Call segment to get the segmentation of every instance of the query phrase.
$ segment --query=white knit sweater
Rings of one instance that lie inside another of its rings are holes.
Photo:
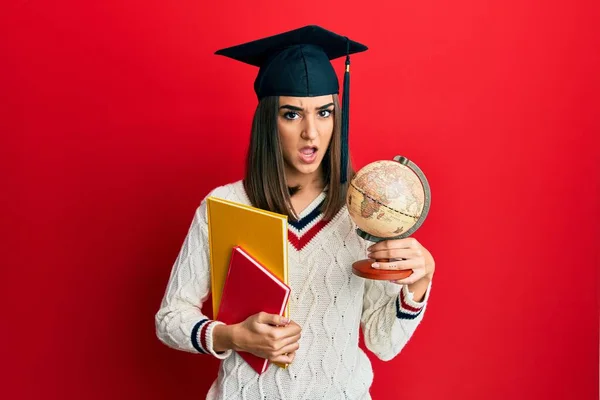
[[[222,360],[217,377],[208,394],[207,399],[370,399],[369,390],[373,377],[371,364],[366,355],[359,347],[359,324],[362,328],[366,347],[383,360],[390,360],[398,354],[410,338],[422,319],[429,294],[429,287],[422,303],[415,303],[406,287],[387,282],[365,280],[352,274],[351,266],[354,261],[366,258],[366,248],[371,244],[359,238],[345,207],[330,221],[325,221],[318,207],[325,198],[323,193],[301,213],[299,222],[289,223],[289,282],[292,292],[290,299],[290,317],[302,327],[300,347],[292,364],[286,370],[271,364],[262,375],[258,375],[236,352],[215,353],[212,347],[212,330],[218,321],[210,321],[201,313],[201,305],[209,296],[210,280],[206,203],[202,201],[196,212],[178,257],[175,262],[161,307],[156,315],[156,330],[158,338],[168,346],[188,352],[209,354]],[[242,181],[216,188],[208,195],[250,205]]]

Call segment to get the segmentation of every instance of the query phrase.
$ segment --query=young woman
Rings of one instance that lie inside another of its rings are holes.
[[[365,46],[315,26],[310,26],[223,50],[217,53],[261,67],[254,86],[259,102],[254,118],[244,180],[215,188],[210,195],[289,215],[289,248],[290,320],[261,312],[234,326],[210,320],[201,313],[201,305],[209,296],[210,280],[206,207],[204,199],[198,208],[173,269],[161,307],[156,316],[156,328],[159,339],[175,349],[214,356],[222,360],[218,375],[208,394],[208,399],[368,399],[373,373],[367,355],[358,347],[361,326],[366,347],[384,361],[396,356],[414,333],[424,314],[434,270],[434,262],[430,253],[413,238],[385,241],[372,245],[358,237],[345,205],[346,187],[353,173],[347,154],[346,130],[338,100],[339,85],[329,59],[366,50]],[[389,263],[374,263],[373,267],[413,270],[408,278],[395,282],[365,280],[352,274],[351,264],[366,257],[391,259]],[[275,362],[290,363],[287,369],[272,365],[260,376],[239,357],[237,351],[246,351]]]

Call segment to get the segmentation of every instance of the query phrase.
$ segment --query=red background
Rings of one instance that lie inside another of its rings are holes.
[[[534,1],[425,0],[363,4],[359,1],[302,3],[232,1],[208,6],[204,2],[102,1],[6,2],[0,17],[0,105],[2,196],[2,373],[1,396],[8,399],[202,398],[216,374],[217,362],[208,358],[167,349],[154,337],[154,319],[173,263],[198,203],[212,187],[240,179],[255,103],[252,84],[257,70],[211,54],[216,49],[314,22],[370,45],[370,51],[353,57],[351,148],[356,165],[401,154],[413,159],[429,177],[433,195],[431,215],[415,236],[437,257],[437,271],[430,307],[423,323],[404,351],[389,364],[374,359],[375,380],[372,392],[374,399],[598,399],[598,366],[599,166],[599,11],[598,2]]]

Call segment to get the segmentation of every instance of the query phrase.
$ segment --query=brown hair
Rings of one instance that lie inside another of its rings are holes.
[[[279,96],[270,96],[262,99],[257,106],[253,120],[250,142],[247,155],[244,187],[253,206],[270,211],[286,215],[291,219],[296,220],[290,200],[291,194],[296,192],[298,188],[288,188],[285,177],[284,160],[277,127]],[[333,94],[334,108],[334,123],[333,134],[327,151],[322,161],[323,180],[327,188],[327,198],[322,209],[325,219],[332,219],[345,204],[346,194],[348,183],[340,184],[341,118],[341,113],[338,94]],[[349,183],[354,173],[350,159],[347,166]]]

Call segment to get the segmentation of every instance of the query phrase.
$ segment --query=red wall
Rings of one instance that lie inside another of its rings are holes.
[[[17,1],[3,5],[0,20],[0,141],[2,181],[2,291],[2,397],[7,399],[202,398],[216,374],[216,361],[168,349],[154,337],[154,320],[169,274],[198,202],[212,187],[240,179],[255,101],[252,85],[256,70],[211,54],[218,48],[311,23],[320,24],[370,45],[370,51],[353,57],[351,148],[357,165],[402,154],[414,160],[427,174],[434,194],[430,216],[416,236],[437,258],[437,272],[430,307],[419,331],[400,356],[387,364],[374,359],[375,380],[372,392],[375,399],[598,399],[598,279],[600,227],[599,119],[599,11],[598,2],[536,1],[389,1],[377,6],[356,1],[300,3],[237,1],[205,6],[204,2],[102,1]]]

